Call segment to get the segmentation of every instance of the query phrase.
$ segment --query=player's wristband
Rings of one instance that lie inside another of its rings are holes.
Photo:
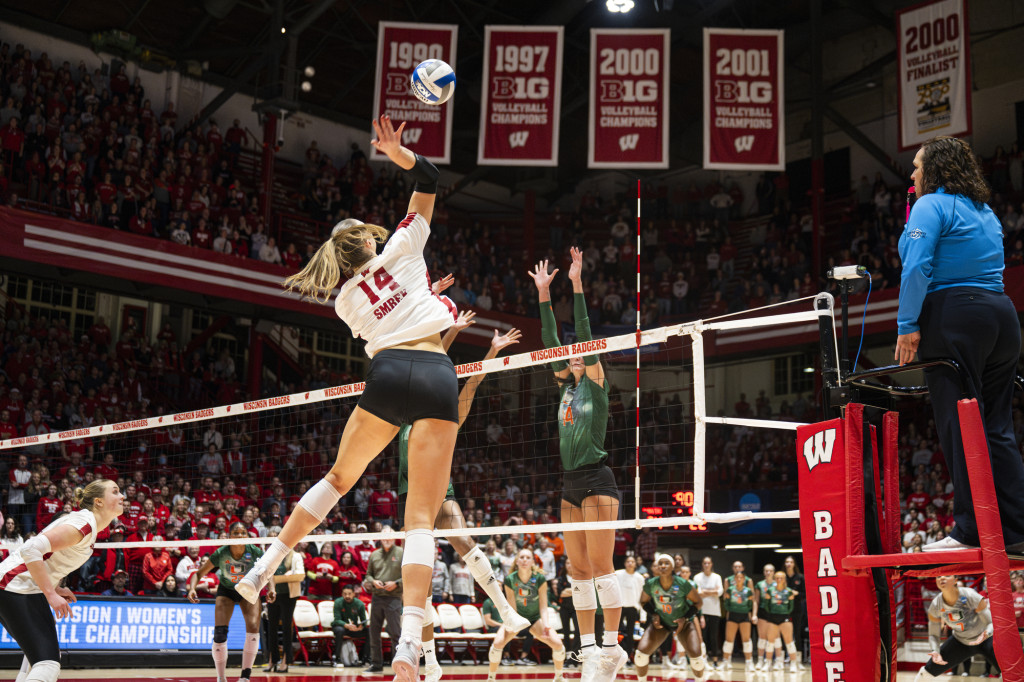
[[[419,154],[415,154],[416,163],[409,171],[415,182],[412,191],[429,194],[436,194],[439,175],[438,169],[428,160]]]

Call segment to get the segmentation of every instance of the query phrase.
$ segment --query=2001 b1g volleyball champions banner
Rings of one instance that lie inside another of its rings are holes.
[[[410,76],[417,65],[427,59],[441,59],[454,67],[456,55],[457,25],[389,22],[379,22],[376,85],[373,118],[387,113],[393,120],[396,127],[402,122],[406,122],[402,143],[412,150],[438,163],[450,163],[451,134],[454,97],[444,104],[435,106],[422,103],[410,92]],[[386,157],[375,149],[371,151],[375,160],[382,160]]]
[[[971,131],[971,80],[969,62],[969,38],[965,0],[937,0],[897,11],[898,60],[898,78],[899,141],[901,150],[910,149],[937,135],[967,136]]]
[[[556,166],[558,161],[563,36],[564,28],[560,26],[486,26],[485,31],[485,44],[478,164],[509,166],[521,165]]]
[[[668,97],[669,79],[669,47],[670,31],[666,29],[591,29],[589,139],[588,168],[669,168],[669,111]]]
[[[704,28],[704,132],[703,167],[707,169],[742,170],[785,170],[783,30],[744,30]]]

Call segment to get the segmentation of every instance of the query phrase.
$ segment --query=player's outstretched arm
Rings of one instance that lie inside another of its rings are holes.
[[[406,122],[401,123],[396,131],[389,116],[385,114],[378,119],[373,120],[373,125],[377,138],[370,142],[374,147],[401,168],[410,172],[416,182],[410,200],[408,212],[420,214],[429,224],[432,217],[439,174],[438,170],[430,161],[401,145],[401,138]]]

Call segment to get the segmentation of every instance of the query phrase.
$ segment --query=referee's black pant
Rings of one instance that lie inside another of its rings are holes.
[[[635,634],[635,626],[639,619],[639,610],[635,607],[624,607],[621,608],[621,615],[619,632],[622,635],[621,646],[628,656],[632,657],[636,645]]]
[[[1021,348],[1020,324],[1012,301],[1004,294],[971,287],[952,287],[926,295],[919,320],[921,335],[919,354],[922,360],[951,358],[958,363],[967,380],[968,396],[978,399],[990,454],[994,483],[1005,543],[1009,545],[1024,541],[1024,468],[1014,434],[1012,414],[1016,368]],[[950,536],[963,543],[975,546],[980,545],[957,410],[957,402],[961,397],[960,383],[955,370],[937,366],[925,371],[940,443],[954,487],[954,526]]]

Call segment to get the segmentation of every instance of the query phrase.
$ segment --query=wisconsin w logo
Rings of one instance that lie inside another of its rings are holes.
[[[803,454],[807,462],[809,470],[813,470],[819,463],[830,463],[832,458],[834,444],[836,436],[836,429],[832,428],[822,432],[816,433],[813,438],[809,438],[805,441]]]
[[[753,135],[746,135],[735,138],[734,145],[737,153],[748,151],[751,151],[755,139]]]
[[[529,134],[529,130],[524,130],[522,131],[514,131],[509,136],[509,143],[511,148],[524,147],[527,141]]]
[[[407,128],[403,134],[403,142],[411,144],[416,144],[419,142],[422,132],[422,128]]]
[[[637,134],[629,134],[620,137],[618,141],[621,151],[634,150],[636,149],[638,143],[639,135]]]

